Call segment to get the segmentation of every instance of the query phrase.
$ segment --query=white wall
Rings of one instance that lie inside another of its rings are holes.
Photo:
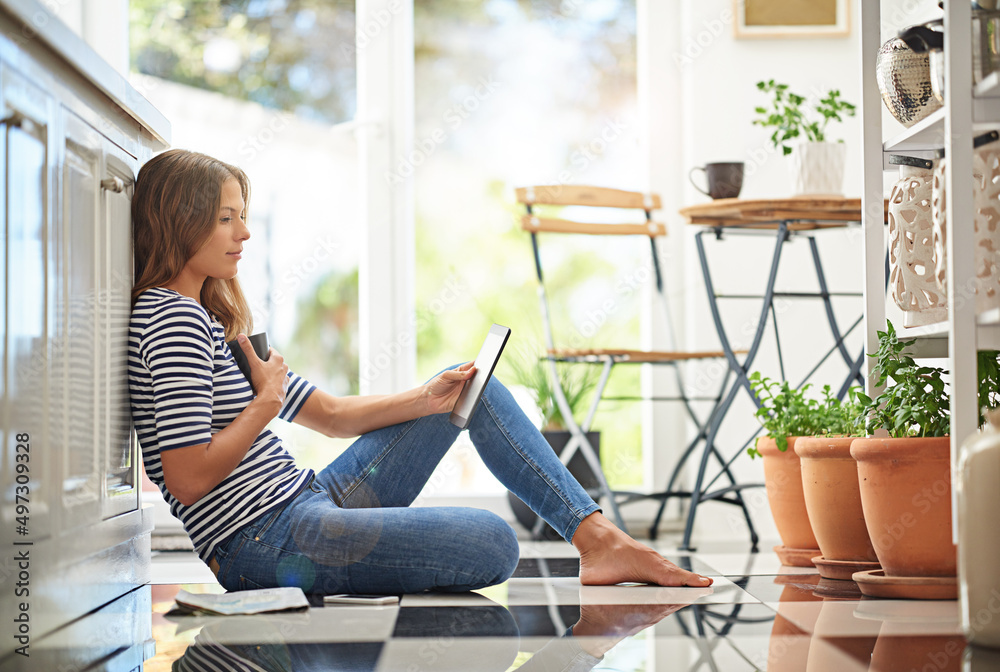
[[[127,77],[129,72],[129,0],[59,0],[42,3],[70,28],[84,39],[86,43],[119,72]]]
[[[847,101],[860,104],[859,0],[852,0],[850,35],[842,38],[778,39],[736,39],[733,35],[733,3],[729,0],[682,0],[676,13],[681,25],[680,49],[671,54],[672,66],[681,70],[680,87],[673,100],[680,110],[683,144],[680,148],[655,148],[665,160],[680,163],[684,175],[690,167],[718,161],[744,161],[747,166],[742,198],[788,197],[792,188],[786,162],[769,144],[769,130],[752,125],[755,107],[768,101],[754,86],[757,81],[772,78],[809,97],[838,88]],[[820,301],[786,300],[778,304],[786,377],[797,384],[815,361],[833,342]],[[716,291],[746,294],[763,289],[774,240],[730,237],[721,242],[706,240]],[[685,339],[689,348],[714,347],[718,342],[708,306],[694,242],[695,226],[674,225],[670,233],[684,238]],[[817,234],[829,286],[834,291],[861,291],[862,279],[859,228]],[[779,290],[806,291],[818,288],[806,240],[785,244],[778,280]],[[735,509],[719,504],[709,504],[699,511],[695,539],[747,538],[745,527]],[[935,2],[922,0],[882,0],[883,39],[888,39],[897,28],[940,16]],[[741,392],[724,423],[719,445],[731,456],[757,428],[749,395]],[[860,198],[862,184],[859,118],[830,129],[830,139],[843,139],[847,145],[844,195]],[[729,300],[721,303],[728,334],[735,347],[748,346],[759,314],[760,302]],[[746,491],[760,534],[779,543],[762,489]],[[781,375],[771,326],[752,368],[776,379]],[[848,371],[836,353],[813,378],[819,388],[825,382],[838,389]],[[845,330],[861,312],[861,297],[834,301],[840,329]],[[741,481],[764,481],[761,463],[742,456],[735,463]],[[704,203],[708,200],[683,179],[681,205]],[[856,355],[862,348],[860,325],[849,339],[849,350]]]

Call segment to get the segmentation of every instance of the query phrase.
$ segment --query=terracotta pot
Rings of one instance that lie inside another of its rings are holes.
[[[794,450],[800,459],[805,502],[811,526],[823,555],[826,560],[875,562],[877,558],[868,533],[862,508],[857,463],[851,455],[850,448],[854,437],[802,437],[795,442]]]
[[[968,669],[962,667],[963,652],[966,648],[965,638],[959,634],[937,634],[942,633],[955,633],[960,614],[957,601],[923,601],[916,607],[912,602],[889,600],[866,600],[859,602],[855,611],[856,617],[869,621],[880,621],[878,640],[870,659],[870,670],[907,672],[929,670],[940,672]]]
[[[766,490],[772,515],[783,543],[787,548],[802,549],[814,549],[819,547],[812,529],[806,507],[802,484],[800,460],[793,449],[798,437],[788,437],[788,449],[784,452],[779,450],[774,440],[767,437],[762,437],[757,440],[757,448],[763,457]]]
[[[806,668],[811,641],[809,634],[804,630],[787,619],[779,613],[775,617],[768,645],[767,670],[781,672],[800,672]]]
[[[809,617],[799,621],[799,625],[785,617],[782,613],[783,608],[780,604],[772,626],[768,649],[767,671],[777,671],[800,672],[806,668],[811,641],[811,632],[818,610],[809,612]],[[819,575],[782,575],[774,578],[774,583],[784,586],[778,602],[785,603],[816,602],[823,600],[813,594],[813,589],[819,579]],[[796,616],[802,615],[796,611]]]
[[[846,657],[863,665],[866,670],[878,638],[877,634],[873,632],[869,634],[851,622],[855,601],[851,600],[848,604],[835,600],[826,600],[820,609],[812,633],[813,640],[826,639],[827,646],[811,646],[804,672],[839,672],[845,669]],[[836,646],[830,647],[830,641],[836,641]]]
[[[914,670],[932,669],[936,672],[959,672],[962,668],[962,657],[966,643],[965,638],[960,635],[932,635],[926,634],[903,636],[890,636],[883,626],[870,658],[870,669],[890,672],[894,671],[907,672]]]
[[[868,531],[879,561],[887,576],[904,577],[936,576],[949,577],[957,575],[957,548],[952,542],[951,501],[950,441],[948,437],[923,438],[873,438],[855,439],[851,447],[851,454],[857,461],[862,504]]]

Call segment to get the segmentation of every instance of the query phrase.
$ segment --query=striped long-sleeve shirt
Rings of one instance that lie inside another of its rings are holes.
[[[298,468],[277,435],[267,428],[259,434],[237,467],[226,478],[195,503],[184,507],[165,487],[160,452],[209,443],[213,435],[230,424],[254,397],[253,389],[236,364],[225,340],[224,328],[199,303],[170,289],[155,288],[142,292],[132,311],[129,332],[129,385],[132,416],[142,450],[146,474],[158,486],[173,512],[183,523],[200,557],[208,563],[216,545],[262,514],[292,499],[308,482],[314,472]],[[289,384],[279,417],[290,422],[316,387],[289,371]]]

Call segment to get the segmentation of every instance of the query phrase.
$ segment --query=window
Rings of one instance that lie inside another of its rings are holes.
[[[414,180],[416,199],[416,307],[418,315],[418,373],[425,378],[450,365],[474,356],[492,321],[512,327],[513,335],[497,374],[507,384],[517,383],[509,359],[541,353],[544,343],[529,236],[520,230],[513,186],[529,184],[588,183],[630,189],[639,188],[640,170],[636,100],[636,5],[629,0],[548,1],[487,0],[458,3],[417,0],[415,10],[416,141],[413,151],[394,167],[398,178]],[[639,346],[639,293],[610,320],[599,315],[600,306],[615,287],[639,266],[642,249],[608,247],[606,240],[582,240],[544,250],[556,330],[586,342]],[[603,405],[593,425],[604,432],[602,459],[611,484],[618,487],[642,484],[640,413],[638,404]],[[463,435],[436,475],[439,491],[477,493],[503,491],[484,468]],[[608,395],[638,395],[639,368],[619,367],[612,379]],[[532,400],[520,395],[531,413]]]
[[[240,279],[254,313],[255,331],[267,331],[271,344],[285,355],[291,369],[333,394],[350,394],[358,391],[358,260],[365,229],[357,214],[358,150],[352,123],[356,109],[355,14],[354,0],[212,0],[196,3],[131,0],[131,58],[134,86],[171,120],[174,146],[202,152],[242,167],[253,183],[248,218],[252,235],[240,268]],[[330,440],[298,427],[281,431],[302,466],[324,467],[333,455]]]

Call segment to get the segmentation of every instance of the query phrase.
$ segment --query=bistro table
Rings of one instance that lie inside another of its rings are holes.
[[[690,502],[681,549],[689,550],[698,505],[704,501],[718,500],[739,504],[743,509],[751,535],[752,546],[756,549],[758,538],[739,491],[747,487],[762,487],[761,483],[734,484],[711,490],[717,479],[726,472],[742,451],[737,451],[712,479],[708,479],[706,473],[710,457],[720,455],[715,443],[720,426],[741,388],[760,406],[752,392],[748,375],[762,343],[769,314],[773,321],[779,364],[784,379],[784,361],[781,351],[774,304],[776,298],[819,299],[823,302],[829,328],[834,338],[834,345],[823,355],[805,378],[806,381],[832,354],[839,353],[849,371],[836,395],[842,399],[853,382],[864,383],[861,373],[865,352],[851,355],[844,342],[845,337],[862,322],[862,314],[843,334],[834,314],[831,298],[837,296],[861,296],[860,292],[831,292],[828,287],[815,233],[828,229],[840,229],[861,221],[861,201],[857,198],[829,197],[799,197],[795,198],[748,200],[722,199],[681,209],[680,213],[690,225],[701,228],[694,237],[713,321],[729,367],[723,379],[723,393],[709,416],[699,468],[690,497]],[[762,294],[716,294],[703,242],[706,234],[721,239],[739,236],[771,237],[774,242],[768,277]],[[784,244],[794,237],[807,238],[818,283],[818,291],[776,291],[775,285]],[[719,299],[760,299],[761,305],[756,330],[746,350],[735,351],[722,322]],[[656,529],[667,502],[663,499],[652,529]],[[668,491],[675,486],[671,481]]]

